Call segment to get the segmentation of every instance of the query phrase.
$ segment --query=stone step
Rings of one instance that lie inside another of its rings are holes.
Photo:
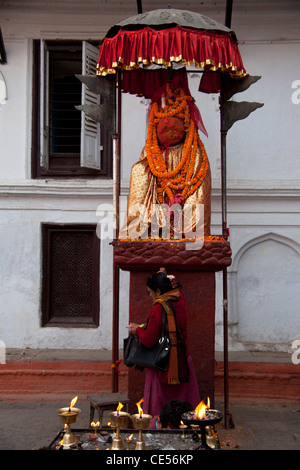
[[[6,364],[0,364],[0,400],[29,400],[36,396],[40,399],[55,400],[57,396],[68,400],[77,395],[84,399],[89,395],[101,393],[110,393],[112,386],[112,368],[111,351],[68,350],[33,350],[8,350],[6,356]],[[300,370],[299,365],[293,364],[289,355],[278,353],[236,353],[229,353],[228,373],[229,377],[229,395],[231,399],[254,401],[258,399],[284,401],[300,401]],[[222,359],[222,353],[216,353],[216,359],[214,377],[215,398],[222,398],[224,394],[224,365]],[[122,362],[118,367],[119,392],[127,394],[128,390],[128,369]]]
[[[14,396],[22,396],[34,394],[45,394],[49,397],[51,394],[70,395],[74,396],[80,394],[84,396],[97,393],[107,393],[111,392],[112,370],[110,361],[100,362],[78,361],[24,361],[10,361],[5,364],[0,365],[0,399],[5,397]],[[126,367],[121,365],[119,376],[119,387],[122,392],[126,392],[127,388],[127,372]]]

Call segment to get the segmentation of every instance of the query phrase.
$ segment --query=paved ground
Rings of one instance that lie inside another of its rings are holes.
[[[231,399],[229,409],[235,425],[234,429],[224,429],[222,421],[217,427],[221,448],[225,450],[300,450],[300,402],[285,404],[264,403],[254,404],[233,402]],[[36,450],[47,447],[62,428],[56,410],[69,404],[64,398],[52,396],[50,401],[46,398],[32,397],[32,401],[5,401],[0,399],[0,450]],[[12,350],[7,350],[7,360],[14,361],[31,360],[70,360],[83,359],[99,361],[99,352],[95,351],[94,356],[91,351],[45,350]],[[278,353],[256,353],[231,353],[231,361],[237,359],[246,361],[287,362],[291,359],[286,354]],[[87,428],[89,424],[89,404],[85,397],[80,396],[76,405],[82,410],[75,426],[79,428]],[[224,405],[217,401],[214,407],[224,413]],[[110,360],[111,352],[106,352],[100,360]]]
[[[287,404],[244,404],[238,403],[230,404],[229,410],[232,415],[235,428],[226,430],[221,422],[217,427],[221,448],[225,450],[300,450],[300,402]],[[37,401],[15,402],[0,401],[0,450],[38,450],[49,445],[61,428],[60,422],[56,412],[57,408],[69,405],[62,400],[52,401]],[[89,403],[84,399],[78,399],[77,406],[82,410],[77,420],[76,427],[81,428],[89,427]],[[223,413],[223,406],[220,402],[215,407]]]

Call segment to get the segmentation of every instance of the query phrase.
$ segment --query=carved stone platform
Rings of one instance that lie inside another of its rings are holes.
[[[191,250],[193,242],[150,241],[117,241],[114,246],[114,261],[121,270],[130,271],[130,289],[129,320],[138,323],[145,323],[152,305],[152,301],[146,289],[146,281],[149,274],[158,271],[160,267],[165,267],[168,273],[175,275],[177,281],[182,285],[187,304],[189,349],[195,367],[201,399],[206,400],[208,395],[213,406],[214,400],[214,370],[215,362],[214,357],[215,335],[215,272],[227,268],[231,263],[231,250],[229,242],[221,239],[209,239],[204,241],[201,249]],[[128,397],[133,405],[143,397],[144,377],[142,373],[129,368]],[[186,243],[190,244],[187,249]]]
[[[204,240],[202,248],[193,250],[192,247],[199,242],[187,241],[163,241],[159,242],[153,241],[120,241],[115,244],[115,261],[120,268],[127,271],[138,270],[154,270],[162,266],[183,271],[193,271],[197,270],[210,271],[219,271],[231,265],[231,250],[229,242],[217,239],[215,240]]]

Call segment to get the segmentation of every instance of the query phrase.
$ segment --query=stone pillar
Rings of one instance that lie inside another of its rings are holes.
[[[206,400],[209,396],[212,407],[214,402],[214,370],[215,322],[215,272],[227,268],[231,263],[231,251],[229,242],[222,240],[210,240],[205,242],[200,250],[186,250],[186,242],[124,241],[117,242],[115,246],[115,263],[122,269],[130,272],[130,321],[138,323],[145,323],[152,305],[152,301],[146,289],[146,280],[149,274],[158,271],[160,267],[165,267],[168,273],[176,276],[176,280],[181,283],[187,304],[189,350],[195,367],[201,399]],[[130,367],[128,381],[128,395],[130,399],[130,412],[136,412],[135,404],[143,397],[144,381],[144,373],[137,371]]]

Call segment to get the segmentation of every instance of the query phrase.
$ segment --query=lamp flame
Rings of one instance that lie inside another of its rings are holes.
[[[99,421],[95,423],[93,420],[91,423],[91,427],[96,428],[100,426],[100,422]]]
[[[117,410],[117,415],[119,415],[119,411],[120,412],[124,405],[123,404],[119,402],[118,407],[117,405],[117,409],[116,412]]]
[[[137,404],[136,402],[136,405],[138,409],[138,414],[139,412],[140,418],[141,418],[143,414],[143,410],[141,406],[140,406],[144,401],[143,397]]]
[[[198,419],[204,419],[205,417],[206,409],[209,409],[210,407],[210,401],[208,396],[207,401],[207,406],[202,400],[196,408],[195,411],[195,418]]]
[[[78,399],[78,396],[77,396],[73,398],[70,403],[69,407],[69,411],[71,411],[72,408],[76,403]]]
[[[120,409],[122,409],[124,405],[123,404],[119,402],[118,407],[117,405],[117,410],[116,411],[118,412],[122,410]]]

